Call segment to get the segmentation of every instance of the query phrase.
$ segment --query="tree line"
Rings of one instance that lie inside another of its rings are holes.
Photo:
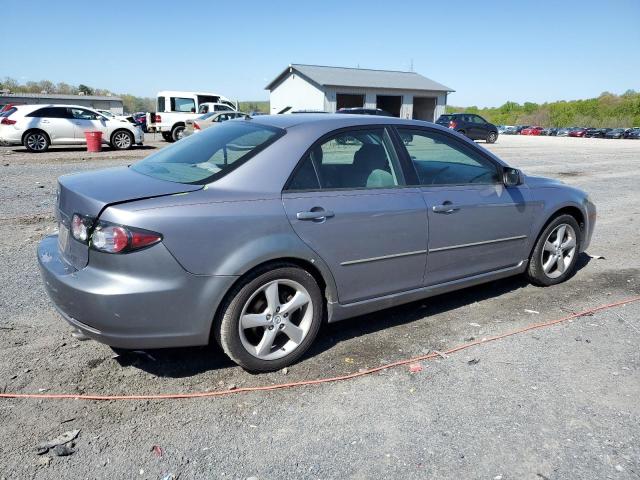
[[[629,90],[620,95],[604,92],[596,98],[567,101],[559,101],[540,104],[529,102],[521,104],[514,102],[507,102],[499,107],[491,107],[479,108],[475,106],[465,107],[447,106],[447,113],[457,113],[462,112],[477,113],[490,122],[499,125],[538,125],[548,127],[569,127],[573,126],[590,127],[640,127],[640,92]]]
[[[43,94],[41,93],[75,95],[79,94],[105,96],[111,95],[116,96],[122,99],[125,112],[134,113],[132,112],[142,111],[146,112],[155,110],[155,99],[148,97],[140,97],[128,94],[116,94],[107,89],[95,88],[83,84],[73,85],[62,82],[55,83],[48,80],[32,81],[21,83],[11,77],[7,77],[0,82],[0,90],[7,90],[13,93],[22,93]]]

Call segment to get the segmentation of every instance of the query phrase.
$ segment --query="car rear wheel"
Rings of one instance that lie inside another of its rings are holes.
[[[183,125],[176,125],[178,126],[174,126],[171,132],[171,137],[174,142],[179,140],[183,138],[184,134],[185,126]]]
[[[486,143],[495,143],[496,139],[497,141],[498,134],[495,132],[491,132],[487,135],[486,139]]]
[[[532,283],[542,286],[554,285],[562,282],[569,278],[574,272],[581,244],[580,227],[573,216],[565,214],[557,217],[550,222],[539,237],[531,255],[527,272],[527,277]]]
[[[48,137],[46,133],[42,131],[38,130],[34,130],[29,132],[25,135],[23,143],[26,148],[31,152],[38,153],[44,152],[49,149],[50,142]]]
[[[168,142],[172,142],[173,140],[171,134],[171,132],[162,132],[162,136],[164,140]]]
[[[221,310],[221,317],[214,330],[214,335],[226,354],[237,364],[249,371],[260,372],[275,371],[292,364],[300,358],[314,341],[322,320],[324,306],[320,289],[314,277],[306,271],[298,267],[286,265],[276,266],[270,270],[263,270],[248,278],[231,292]]]
[[[134,138],[132,133],[128,131],[124,130],[119,130],[114,132],[111,138],[111,146],[118,150],[125,150],[130,149],[134,142]]]

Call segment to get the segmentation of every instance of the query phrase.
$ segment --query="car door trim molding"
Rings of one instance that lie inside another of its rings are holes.
[[[527,238],[527,235],[519,235],[521,236],[508,237],[492,240],[483,241],[464,244],[455,245],[430,249],[428,252],[431,253],[444,251],[475,246],[504,242],[525,239]]]
[[[342,266],[346,266],[371,262],[389,259],[407,256],[411,256],[423,254],[427,254],[427,250],[419,250],[415,251],[401,253],[393,254],[383,256],[373,257],[361,259],[346,261],[339,264]]]

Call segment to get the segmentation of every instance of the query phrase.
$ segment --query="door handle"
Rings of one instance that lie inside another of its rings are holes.
[[[298,212],[295,217],[299,220],[314,220],[319,221],[335,216],[334,212],[317,207],[315,207],[308,211]]]
[[[460,210],[460,207],[458,206],[453,205],[451,201],[446,201],[440,205],[436,205],[432,207],[433,212],[437,213],[448,214],[454,213],[459,210]]]
[[[40,121],[42,122],[40,123],[46,124],[50,123],[49,120],[44,119]]]

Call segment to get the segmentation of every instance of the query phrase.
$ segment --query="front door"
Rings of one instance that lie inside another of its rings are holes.
[[[80,108],[69,108],[74,125],[75,139],[79,144],[85,142],[85,132],[92,131],[101,131],[103,136],[103,141],[108,140],[108,123],[105,117],[92,111]]]
[[[519,186],[506,188],[501,180],[501,165],[449,134],[427,130],[398,129],[415,166],[429,218],[429,241],[425,285],[433,285],[489,272],[517,265],[529,256],[526,250],[532,215],[527,186]]]
[[[425,267],[427,244],[427,216],[421,192],[417,187],[406,187],[394,148],[387,130],[378,126],[346,131],[325,138],[305,156],[283,194],[284,207],[290,222],[299,237],[323,259],[331,270],[337,285],[339,301],[343,304],[421,287]]]

